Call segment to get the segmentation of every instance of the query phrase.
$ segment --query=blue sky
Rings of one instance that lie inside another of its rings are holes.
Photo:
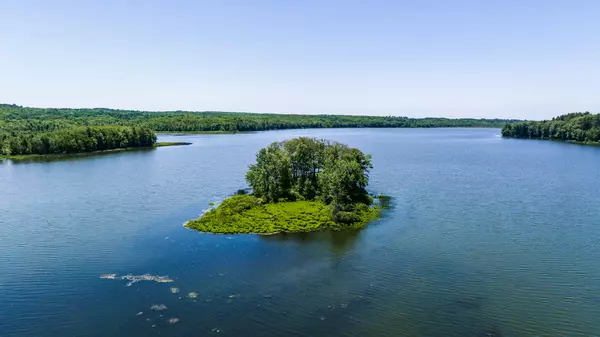
[[[61,1],[2,0],[0,4],[0,102],[43,107],[101,107],[150,110],[212,110],[235,111],[464,117],[507,117],[541,119],[572,111],[600,112],[600,1],[505,0],[373,1],[225,1]]]

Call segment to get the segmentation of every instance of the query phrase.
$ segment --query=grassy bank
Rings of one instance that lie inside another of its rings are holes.
[[[224,200],[219,206],[203,214],[199,219],[191,220],[186,223],[186,227],[204,232],[228,234],[239,233],[246,233],[267,234],[285,232],[307,232],[330,228],[336,230],[365,227],[369,222],[379,218],[379,208],[366,206],[357,208],[355,212],[359,221],[348,224],[335,223],[331,217],[331,209],[320,201],[301,201],[261,204],[258,198],[250,195],[237,195]]]
[[[191,145],[191,143],[185,142],[159,142],[150,147],[133,147],[119,148],[100,151],[65,154],[42,154],[44,155],[36,154],[23,155],[5,156],[0,156],[0,160],[9,160],[17,162],[38,161],[51,161],[72,158],[76,158],[92,156],[122,152],[150,150],[160,147],[172,146]]]

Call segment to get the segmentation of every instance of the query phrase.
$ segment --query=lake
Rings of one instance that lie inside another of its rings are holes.
[[[600,336],[600,148],[546,141],[502,139],[498,129],[313,129],[275,131],[230,135],[160,135],[159,141],[187,141],[193,145],[40,163],[0,163],[0,336],[15,336],[407,336]],[[208,203],[218,201],[245,187],[244,174],[257,151],[270,143],[300,136],[318,137],[343,142],[374,155],[369,192],[391,195],[394,207],[362,231],[268,236],[203,234],[181,226],[208,208]],[[137,282],[99,277],[112,274],[152,275],[170,276],[173,283]],[[163,304],[167,310],[151,310],[150,306]]]

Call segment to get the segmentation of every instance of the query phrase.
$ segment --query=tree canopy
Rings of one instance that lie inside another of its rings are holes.
[[[46,132],[78,126],[97,126],[114,125],[147,127],[156,132],[199,132],[203,131],[218,132],[235,132],[307,128],[346,128],[369,127],[499,127],[512,120],[490,119],[413,118],[390,116],[367,116],[279,114],[225,112],[207,111],[202,112],[180,111],[167,111],[157,112],[105,109],[107,108],[79,109],[34,108],[8,104],[0,104],[0,132],[12,131],[19,132],[27,131],[36,132]]]
[[[256,156],[256,164],[250,165],[246,178],[253,190],[253,194],[267,203],[283,201],[293,201],[300,200],[307,201],[318,200],[331,207],[333,220],[337,222],[352,222],[356,220],[351,213],[361,205],[368,205],[372,202],[366,190],[369,179],[369,171],[372,167],[370,155],[365,155],[359,150],[340,143],[310,138],[302,137],[282,142],[276,142],[260,150]]]
[[[7,156],[37,154],[66,154],[99,151],[119,148],[138,147],[150,147],[154,145],[157,139],[155,134],[148,128],[132,126],[90,126],[86,127],[76,127],[47,132],[16,132],[0,133],[0,155]]]
[[[507,124],[502,129],[502,135],[505,137],[529,138],[554,139],[568,141],[575,141],[585,143],[596,143],[600,142],[600,114],[592,114],[588,112],[578,112],[563,115],[556,117],[551,120],[539,121],[529,121]]]

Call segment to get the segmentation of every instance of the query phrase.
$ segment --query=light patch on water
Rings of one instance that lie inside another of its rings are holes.
[[[198,298],[198,293],[194,292],[191,292],[186,296],[191,299],[195,299]]]
[[[179,288],[173,287],[170,288],[171,293],[176,294],[180,292]]]
[[[175,324],[179,322],[181,320],[178,318],[170,318],[166,321],[170,324]]]
[[[142,281],[153,281],[159,283],[170,283],[174,281],[167,276],[157,276],[149,274],[139,275],[132,275],[130,274],[121,276],[117,276],[117,274],[105,274],[100,276],[101,279],[124,280],[128,280],[127,286],[131,286],[135,283]]]
[[[162,304],[155,304],[151,306],[150,309],[154,311],[163,311],[168,309],[166,305]]]
[[[117,274],[105,274],[100,276],[101,279],[115,279],[117,278]]]

